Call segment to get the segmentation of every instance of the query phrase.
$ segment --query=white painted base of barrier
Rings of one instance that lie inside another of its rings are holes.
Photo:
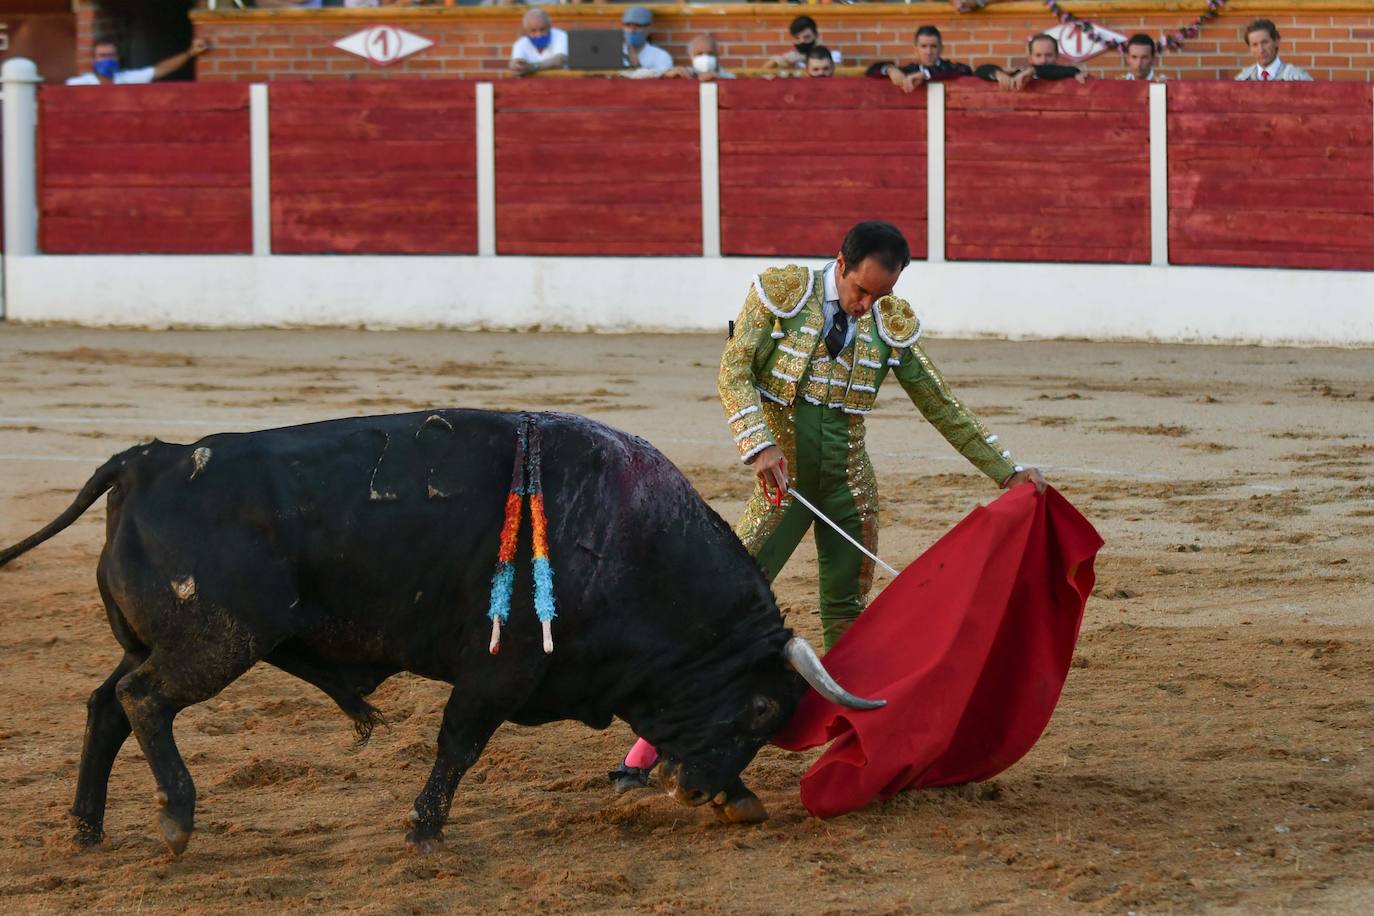
[[[5,257],[6,308],[10,320],[33,322],[68,322],[94,326],[203,327],[363,326],[376,328],[555,329],[619,332],[692,331],[719,332],[738,312],[753,274],[786,258],[685,258],[358,256],[9,256]],[[967,262],[914,263],[904,274],[896,292],[914,303],[929,332],[947,337],[1086,338],[1227,343],[1374,346],[1374,273],[1240,268]]]

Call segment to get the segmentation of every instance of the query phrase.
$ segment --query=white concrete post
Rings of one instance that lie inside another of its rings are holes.
[[[478,83],[475,88],[476,114],[476,161],[478,252],[480,256],[496,256],[495,126],[494,121],[494,86],[490,83]]]
[[[3,85],[3,124],[4,242],[6,255],[34,255],[38,252],[37,239],[38,217],[36,187],[36,85],[42,81],[34,62],[24,58],[11,58],[0,69],[0,81]]]
[[[926,83],[927,113],[927,263],[941,263],[945,261],[945,87],[942,82]]]
[[[269,256],[272,250],[271,230],[272,225],[270,177],[270,134],[269,89],[267,84],[256,83],[249,86],[250,114],[251,195],[252,217],[252,251],[255,256]]]
[[[701,199],[702,242],[702,256],[707,257],[721,257],[719,162],[718,100],[719,86],[712,81],[699,84]]]
[[[1149,85],[1150,171],[1151,264],[1155,266],[1167,266],[1169,262],[1169,222],[1168,199],[1167,86],[1163,83],[1153,83]]]

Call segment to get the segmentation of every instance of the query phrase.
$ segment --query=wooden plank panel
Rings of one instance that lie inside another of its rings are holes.
[[[1171,253],[1171,263],[1186,265],[1217,265],[1305,269],[1366,270],[1374,269],[1374,257],[1365,252],[1319,252],[1286,250],[1271,252],[1263,252],[1247,249],[1216,247],[1192,247],[1176,256]]]
[[[1238,83],[1233,81],[1191,82],[1170,82],[1168,93],[1168,112],[1215,112],[1233,114],[1238,112],[1309,113],[1347,113],[1362,103],[1368,108],[1370,100],[1369,83],[1353,82],[1270,83],[1266,85],[1254,82]]]
[[[471,81],[439,80],[383,82],[274,84],[271,98],[272,218],[274,250],[289,253],[476,253],[475,89]]]
[[[454,144],[446,141],[391,139],[341,149],[332,141],[316,141],[295,140],[273,145],[271,151],[273,181],[290,178],[297,174],[312,176],[330,174],[345,178],[359,174],[387,174],[402,178],[417,170],[426,172],[447,171],[457,175],[476,176],[475,149],[472,144]]]
[[[699,91],[695,81],[565,80],[555,85],[539,80],[495,82],[494,103],[498,116],[512,111],[535,115],[546,112],[584,110],[634,112],[637,116],[629,119],[619,115],[615,120],[627,129],[643,130],[640,115],[669,111],[699,111]]]
[[[700,206],[685,206],[662,210],[652,210],[628,201],[617,207],[593,210],[559,201],[527,204],[510,204],[502,207],[498,224],[498,238],[504,229],[510,242],[517,240],[574,242],[584,237],[596,240],[631,242],[638,240],[661,242],[689,242],[700,252]],[[575,228],[575,232],[568,232],[569,224]]]
[[[890,83],[873,80],[834,79],[830,80],[785,79],[780,80],[749,80],[720,81],[719,106],[723,113],[743,109],[766,111],[790,110],[794,117],[823,124],[826,112],[849,112],[865,109],[902,109],[923,111],[926,107],[926,95],[924,91],[907,94],[898,91]]]
[[[633,121],[604,111],[548,111],[531,116],[503,113],[496,116],[497,146],[537,144],[547,150],[551,142],[561,143],[563,137],[581,143],[612,144],[655,142],[660,143],[696,143],[699,127],[699,112],[675,110],[647,113],[644,122]]]
[[[1170,256],[1173,263],[1330,268],[1368,267],[1374,264],[1374,141],[1368,85],[1309,83],[1259,86],[1244,84],[1203,84],[1169,87],[1169,134]]]
[[[330,82],[300,81],[272,81],[271,98],[273,105],[280,103],[284,109],[382,109],[394,111],[439,110],[473,105],[475,80],[424,79],[420,80],[367,80]]]
[[[861,218],[881,218],[881,215],[866,215],[846,220],[799,220],[774,216],[723,215],[721,219],[723,250],[763,256],[779,255],[829,258],[835,255],[850,224]],[[923,259],[927,242],[926,221],[922,219],[893,219],[906,238],[916,259]]]
[[[384,141],[399,131],[415,134],[417,114],[414,110],[376,107],[346,110],[318,107],[287,108],[272,117],[271,134],[273,142],[304,140],[309,141],[328,138],[338,142]],[[456,143],[474,143],[476,134],[474,106],[469,104],[427,110],[423,115],[422,129],[424,141],[444,141]]]
[[[1073,80],[1057,81],[1036,81],[1031,88],[1021,92],[1005,92],[994,84],[979,80],[965,79],[946,83],[946,112],[981,110],[1012,112],[1045,111],[1094,112],[1121,114],[1148,108],[1148,84],[1131,81],[1094,80],[1084,87]],[[1171,95],[1176,84],[1170,84]]]
[[[695,85],[614,83],[586,85],[570,83],[553,86],[496,84],[496,153],[497,251],[502,254],[699,254],[701,250],[699,99]]]
[[[40,104],[44,112],[111,113],[124,112],[137,117],[159,112],[185,112],[248,109],[248,85],[244,83],[193,83],[176,82],[123,86],[117,91],[88,86],[41,86],[39,90]]]
[[[89,87],[43,87],[39,120],[41,247],[51,253],[239,253],[251,250],[248,94],[245,85],[172,84],[124,87],[119,92],[91,91]]]
[[[826,135],[813,119],[799,117],[796,111],[781,110],[772,112],[751,112],[749,117],[723,117],[718,120],[719,135],[722,142],[741,140],[777,143],[780,156],[787,153],[786,144],[792,140]],[[889,111],[861,109],[844,114],[842,133],[831,138],[832,151],[837,152],[864,148],[862,139],[869,136],[882,137],[889,142],[898,139],[913,142],[923,134],[924,113],[908,112],[894,113]]]
[[[44,217],[40,224],[41,246],[43,251],[53,254],[134,254],[138,253],[193,254],[244,253],[251,251],[251,216],[246,213],[243,217],[227,220],[197,219],[193,225],[154,219],[123,220],[118,222],[102,218],[60,216]]]
[[[848,80],[840,81],[738,81],[721,87],[720,138],[722,251],[727,254],[832,257],[849,226],[864,219],[886,219],[901,227],[916,257],[924,258],[926,246],[926,195],[925,92],[906,95],[880,81]]]
[[[1073,262],[1144,263],[1150,260],[1150,228],[1148,94],[1145,86],[1107,82],[1085,85],[1042,83],[1023,93],[1002,93],[992,86],[959,86],[949,91],[946,125],[946,256],[952,260],[1003,260]]]

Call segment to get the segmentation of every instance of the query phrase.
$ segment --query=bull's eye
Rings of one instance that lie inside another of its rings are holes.
[[[756,731],[762,730],[771,726],[780,709],[779,704],[771,698],[764,696],[757,696],[752,699],[750,729]]]

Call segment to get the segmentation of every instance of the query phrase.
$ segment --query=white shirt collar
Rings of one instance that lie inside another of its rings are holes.
[[[1283,65],[1280,57],[1276,56],[1269,66],[1265,67],[1257,65],[1256,77],[1262,72],[1268,72],[1270,79],[1272,80],[1277,78]]]
[[[839,298],[838,290],[836,280],[836,261],[830,261],[823,270],[823,298],[825,303],[838,302]]]

